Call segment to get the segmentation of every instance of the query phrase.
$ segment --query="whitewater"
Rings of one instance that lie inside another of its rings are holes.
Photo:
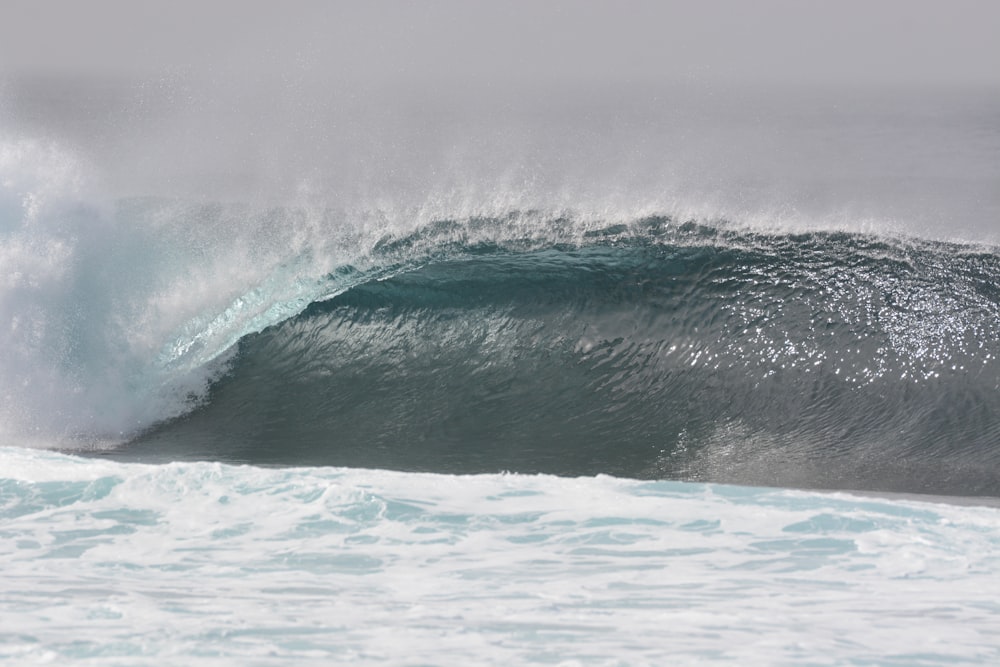
[[[13,665],[545,664],[990,665],[1000,660],[1000,358],[1000,106],[995,91],[714,91],[630,88],[531,95],[486,90],[473,101],[452,91],[304,91],[297,81],[261,93],[169,79],[126,84],[15,80],[0,92],[0,662]]]
[[[2,494],[4,584],[0,657],[13,664],[318,664],[705,664],[990,664],[999,657],[997,624],[998,513],[997,508],[691,483],[515,475],[454,476],[356,469],[235,467],[216,463],[122,464],[4,447]]]

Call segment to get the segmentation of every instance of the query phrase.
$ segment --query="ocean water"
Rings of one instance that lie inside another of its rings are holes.
[[[213,463],[127,464],[6,448],[1,451],[4,584],[0,657],[12,664],[357,664],[877,664],[882,665],[991,664],[1000,657],[996,573],[1000,563],[1000,517],[996,508],[697,483],[512,474],[465,476],[339,468],[266,468]]]
[[[250,93],[184,84],[25,80],[5,83],[0,103],[0,661],[11,664],[159,665],[396,664],[995,664],[1000,657],[1000,512],[1000,97],[984,90],[832,91],[591,90],[469,99],[436,91]]]

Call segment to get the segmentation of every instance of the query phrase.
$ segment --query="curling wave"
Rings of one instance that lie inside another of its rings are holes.
[[[406,235],[387,237],[373,247],[363,266],[344,265],[309,286],[314,297],[308,307],[272,310],[273,324],[240,337],[229,369],[198,408],[135,437],[117,456],[142,459],[207,458],[277,464],[327,464],[453,472],[517,471],[691,479],[775,485],[1000,495],[1000,255],[990,248],[842,233],[769,234],[656,217],[590,230],[563,217],[540,222],[528,213],[498,218],[442,221]],[[545,229],[544,235],[515,233],[521,229]]]

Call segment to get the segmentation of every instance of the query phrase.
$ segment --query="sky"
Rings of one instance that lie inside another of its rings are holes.
[[[0,25],[0,71],[8,74],[145,75],[161,72],[213,72],[222,76],[269,77],[303,76],[390,83],[439,79],[503,83],[507,81],[630,82],[664,81],[899,84],[939,83],[1000,85],[1000,3],[993,0],[844,0],[824,2],[808,0],[603,1],[478,2],[466,0],[332,2],[297,0],[279,3],[101,0],[85,2],[42,0],[4,0]]]

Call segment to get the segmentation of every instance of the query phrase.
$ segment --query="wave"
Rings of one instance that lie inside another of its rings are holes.
[[[239,340],[230,371],[211,388],[209,399],[190,414],[141,434],[124,449],[125,457],[213,458],[275,464],[326,464],[453,472],[511,471],[724,481],[760,484],[961,494],[999,494],[1000,384],[1000,256],[993,250],[953,244],[842,233],[769,234],[657,217],[561,236],[551,230],[577,229],[570,218],[547,221],[548,238],[516,236],[510,229],[536,213],[493,219],[443,221],[413,234],[376,244],[367,269],[344,266],[318,283],[319,297],[300,312]]]
[[[117,457],[153,460],[204,458],[279,464],[329,464],[455,472],[520,471],[941,493],[998,495],[1000,255],[991,247],[844,231],[790,231],[784,221],[767,226],[658,207],[526,206],[517,197],[447,198],[418,207],[358,209],[199,202],[157,198],[100,199],[79,162],[53,144],[25,140],[0,144],[0,377],[0,439],[9,444],[106,451]]]

